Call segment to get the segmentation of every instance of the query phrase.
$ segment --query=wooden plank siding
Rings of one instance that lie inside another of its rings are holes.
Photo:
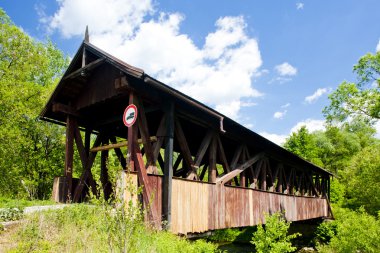
[[[176,234],[200,233],[212,230],[227,228],[253,226],[261,223],[265,223],[265,213],[272,214],[272,213],[284,211],[287,221],[298,221],[328,216],[328,204],[326,199],[320,198],[295,196],[278,193],[262,191],[248,188],[244,188],[176,178],[173,178],[172,187],[172,202],[171,231]],[[156,208],[159,217],[161,217],[162,203],[162,176],[154,175],[148,175],[153,191],[151,202],[151,208]],[[137,174],[127,174],[131,177],[137,178]],[[124,193],[124,199],[130,199],[129,195]],[[138,182],[135,178],[132,182]]]

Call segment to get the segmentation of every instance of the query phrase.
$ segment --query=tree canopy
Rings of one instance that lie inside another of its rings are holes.
[[[38,118],[39,113],[62,73],[68,63],[68,58],[49,41],[45,42],[36,41],[26,34],[12,22],[5,12],[0,8],[0,120],[0,158],[0,172],[2,176],[0,180],[0,193],[7,195],[28,195],[32,197],[42,197],[48,193],[47,188],[50,190],[54,174],[59,175],[63,167],[64,130],[59,127],[41,122]]]
[[[359,59],[359,62],[354,66],[353,71],[358,75],[358,82],[349,82],[345,81],[341,83],[335,91],[329,95],[330,105],[324,108],[323,112],[328,122],[332,122],[336,121],[341,122],[346,120],[350,117],[362,117],[369,121],[380,120],[380,51],[375,54],[369,53]]]

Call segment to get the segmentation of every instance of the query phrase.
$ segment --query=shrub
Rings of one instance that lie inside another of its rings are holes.
[[[315,243],[316,245],[320,244],[324,244],[329,243],[332,238],[337,234],[337,225],[336,221],[328,221],[330,222],[324,221],[326,222],[323,222],[318,226],[316,231],[315,234]]]
[[[12,221],[21,219],[23,216],[23,210],[22,210],[18,208],[1,208],[0,211],[0,221]]]
[[[257,231],[253,233],[253,235],[251,243],[255,245],[256,251],[259,253],[279,253],[292,252],[296,250],[296,247],[292,247],[291,240],[299,236],[299,232],[288,236],[288,230],[290,226],[290,222],[286,221],[281,213],[276,213],[270,216],[265,214],[266,223],[264,228],[260,223],[257,227]]]
[[[341,208],[336,208],[334,209],[336,220],[336,235],[332,236],[329,244],[322,244],[317,246],[318,252],[365,252],[372,253],[379,252],[380,246],[380,219],[370,215],[364,211],[364,208],[360,208],[359,211],[353,211]]]

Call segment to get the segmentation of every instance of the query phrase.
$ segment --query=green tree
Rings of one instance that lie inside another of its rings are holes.
[[[299,232],[288,236],[288,231],[290,226],[290,222],[287,222],[283,217],[281,213],[276,213],[270,216],[268,215],[265,216],[266,223],[264,228],[260,223],[257,227],[257,231],[253,233],[253,235],[251,243],[255,245],[256,251],[259,253],[278,253],[293,252],[297,248],[292,246],[291,240],[299,236]]]
[[[369,53],[359,59],[359,62],[354,66],[353,71],[358,75],[358,82],[354,83],[345,81],[339,85],[335,91],[329,95],[330,105],[324,108],[323,112],[328,122],[339,121],[337,122],[342,122],[348,119],[348,117],[363,117],[369,121],[380,120],[380,51],[375,54]]]
[[[374,145],[365,148],[356,154],[351,160],[350,164],[343,173],[343,178],[345,182],[349,206],[356,208],[363,206],[369,214],[376,215],[380,209],[380,197],[379,193],[380,185],[380,145]]]
[[[68,63],[68,59],[49,41],[45,43],[35,41],[14,24],[0,7],[0,129],[0,174],[0,193],[4,195],[19,195],[43,198],[51,187],[54,175],[60,174],[63,167],[64,129],[42,122],[37,118],[40,112]]]
[[[317,164],[318,165],[322,165],[318,158],[318,152],[315,138],[314,137],[308,130],[306,126],[302,126],[297,132],[293,132],[290,137],[286,139],[286,141],[284,145],[284,148],[293,153],[309,161]]]
[[[380,219],[368,214],[362,209],[356,212],[348,209],[338,208],[334,208],[334,212],[336,220],[329,224],[328,228],[326,228],[324,232],[319,227],[319,240],[323,241],[324,238],[327,240],[331,239],[328,244],[322,244],[317,246],[318,252],[325,253],[332,253],[361,252],[372,253],[379,252],[380,244]],[[321,237],[321,232],[323,232],[324,237]]]

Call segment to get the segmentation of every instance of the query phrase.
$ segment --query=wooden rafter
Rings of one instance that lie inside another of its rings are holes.
[[[222,163],[222,165],[224,169],[225,174],[229,173],[231,170],[230,166],[229,166],[221,140],[219,134],[216,135],[217,140],[217,144],[219,157]],[[235,182],[235,185],[238,185],[238,181],[236,177],[234,178]]]
[[[108,150],[113,149],[115,149],[128,146],[128,140],[124,141],[105,145],[97,146],[90,149],[90,152],[95,152]],[[156,136],[152,136],[150,137],[149,138],[150,142],[155,142],[157,141],[157,137]],[[137,142],[137,144],[142,144],[143,142],[143,140],[142,139],[138,139]]]
[[[83,171],[85,171],[89,157],[89,155],[86,151],[85,147],[84,147],[82,138],[77,124],[75,122],[74,129],[74,137],[75,141],[78,151],[83,169]],[[88,180],[91,187],[92,192],[94,196],[97,196],[97,193],[96,184],[94,180],[92,175],[91,170],[88,173]]]
[[[154,154],[152,145],[150,140],[148,123],[146,117],[145,111],[143,105],[137,97],[135,97],[134,102],[139,109],[139,115],[137,118],[138,127],[140,131],[142,141],[144,146],[147,163],[146,166],[149,174],[150,173],[157,174],[157,171],[156,162],[154,158]]]
[[[115,153],[120,163],[122,168],[124,169],[122,170],[126,170],[126,160],[120,148],[114,148]],[[110,137],[110,140],[112,144],[116,144],[117,142],[116,138],[114,137]]]
[[[217,182],[216,181],[217,172],[216,163],[217,144],[217,141],[215,135],[213,135],[210,146],[209,153],[209,167],[208,172],[209,170],[208,177],[208,182],[213,183]]]
[[[184,133],[181,125],[178,118],[176,118],[175,121],[175,134],[177,138],[178,143],[182,153],[184,161],[190,173],[194,172],[194,164],[189,147]]]
[[[255,155],[244,163],[231,171],[231,172],[221,177],[216,180],[216,183],[221,184],[223,184],[227,182],[244,171],[250,166],[258,161],[264,157],[264,153],[262,152],[260,153]]]
[[[84,170],[81,176],[78,184],[75,190],[73,201],[77,203],[82,193],[85,183],[87,179],[91,174],[91,168],[95,159],[97,152],[93,152],[92,154],[91,152],[86,162],[86,165]],[[94,146],[98,146],[100,144],[101,140],[101,135],[98,135],[94,143]]]

